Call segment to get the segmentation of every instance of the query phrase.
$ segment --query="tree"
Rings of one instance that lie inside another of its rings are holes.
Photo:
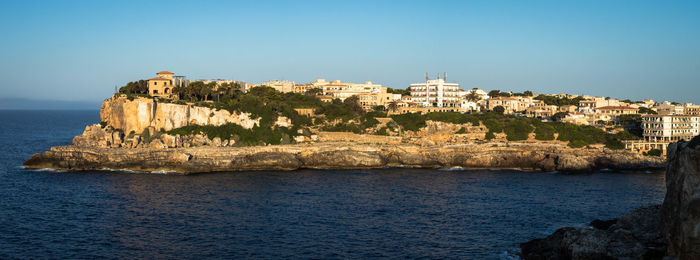
[[[644,107],[640,107],[638,111],[639,114],[657,114],[657,112],[651,109]]]
[[[400,101],[396,100],[394,100],[388,103],[388,109],[393,112],[395,112],[398,108],[398,102]]]
[[[506,92],[502,92],[499,90],[493,90],[488,93],[488,95],[491,97],[510,97],[511,95],[511,94]]]
[[[361,113],[362,111],[362,109],[359,103],[359,97],[355,95],[354,95],[347,98],[343,101],[343,103],[348,110],[349,108],[352,112],[357,113]]]
[[[308,89],[305,93],[306,95],[313,96],[322,95],[323,92],[321,88],[310,88],[312,89]]]
[[[475,102],[481,99],[481,97],[475,92],[477,91],[471,90],[470,92],[465,98],[469,101]]]
[[[505,108],[504,107],[499,105],[499,106],[494,107],[493,110],[495,112],[500,114],[504,114],[505,110]]]
[[[402,96],[406,95],[410,95],[411,94],[410,89],[410,87],[409,87],[405,89],[399,89],[387,88],[387,93],[397,94],[401,94]]]
[[[532,96],[534,95],[532,91],[527,90],[522,93],[526,96]]]
[[[552,117],[552,119],[555,121],[560,121],[567,116],[568,116],[569,113],[567,112],[559,112],[555,113]]]
[[[148,81],[144,80],[137,80],[139,81],[129,82],[124,86],[120,88],[118,92],[124,94],[148,94]]]

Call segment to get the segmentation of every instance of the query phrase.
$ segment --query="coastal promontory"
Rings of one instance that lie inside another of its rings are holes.
[[[273,118],[261,113],[229,110],[208,105],[179,102],[163,102],[156,99],[116,96],[103,102],[100,113],[101,123],[86,127],[83,134],[74,138],[72,145],[55,147],[31,157],[25,164],[28,168],[47,168],[67,170],[92,170],[111,169],[150,172],[158,171],[184,173],[270,169],[291,170],[303,168],[345,169],[397,167],[416,167],[511,168],[548,171],[587,172],[599,169],[630,170],[662,168],[664,161],[661,157],[644,155],[610,147],[604,143],[575,146],[569,140],[577,138],[571,131],[580,131],[567,125],[550,125],[495,115],[474,116],[450,113],[427,115],[389,115],[374,112],[376,117],[345,118],[331,114],[302,116],[299,108],[287,116],[278,114]],[[603,135],[602,140],[614,140]],[[354,129],[364,127],[360,132]]]

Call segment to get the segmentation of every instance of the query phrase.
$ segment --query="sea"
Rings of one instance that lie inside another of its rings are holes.
[[[663,172],[597,172],[589,174],[571,174],[506,170],[425,169],[400,168],[367,170],[321,170],[224,172],[183,175],[114,171],[92,171],[80,172],[24,169],[22,163],[32,155],[60,145],[70,145],[73,136],[81,134],[87,125],[99,122],[99,111],[36,111],[0,110],[0,259],[133,259],[370,259],[374,258],[471,259],[518,259],[519,243],[549,235],[563,226],[586,227],[591,220],[616,218],[637,207],[661,203],[665,192]]]

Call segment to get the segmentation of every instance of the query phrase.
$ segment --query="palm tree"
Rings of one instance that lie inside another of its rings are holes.
[[[481,98],[476,92],[472,90],[466,97],[467,100],[470,101],[475,102],[480,100]]]
[[[388,107],[389,110],[393,112],[395,112],[396,111],[398,107],[398,102],[400,101],[396,100],[392,100],[394,101],[389,102]]]

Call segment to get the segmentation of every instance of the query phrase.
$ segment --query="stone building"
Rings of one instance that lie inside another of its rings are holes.
[[[357,95],[359,100],[358,101],[364,110],[368,111],[373,109],[373,107],[377,106],[381,106],[388,107],[389,103],[396,101],[401,101],[401,94],[397,94],[389,93],[383,92],[385,93],[362,93]]]
[[[167,71],[161,71],[155,74],[158,76],[148,80],[148,92],[150,96],[156,97],[171,98],[173,97],[172,90],[175,85],[174,82],[174,73]]]
[[[295,90],[295,82],[286,81],[280,80],[273,80],[271,81],[266,81],[259,84],[260,85],[271,87],[282,93],[294,92]]]

